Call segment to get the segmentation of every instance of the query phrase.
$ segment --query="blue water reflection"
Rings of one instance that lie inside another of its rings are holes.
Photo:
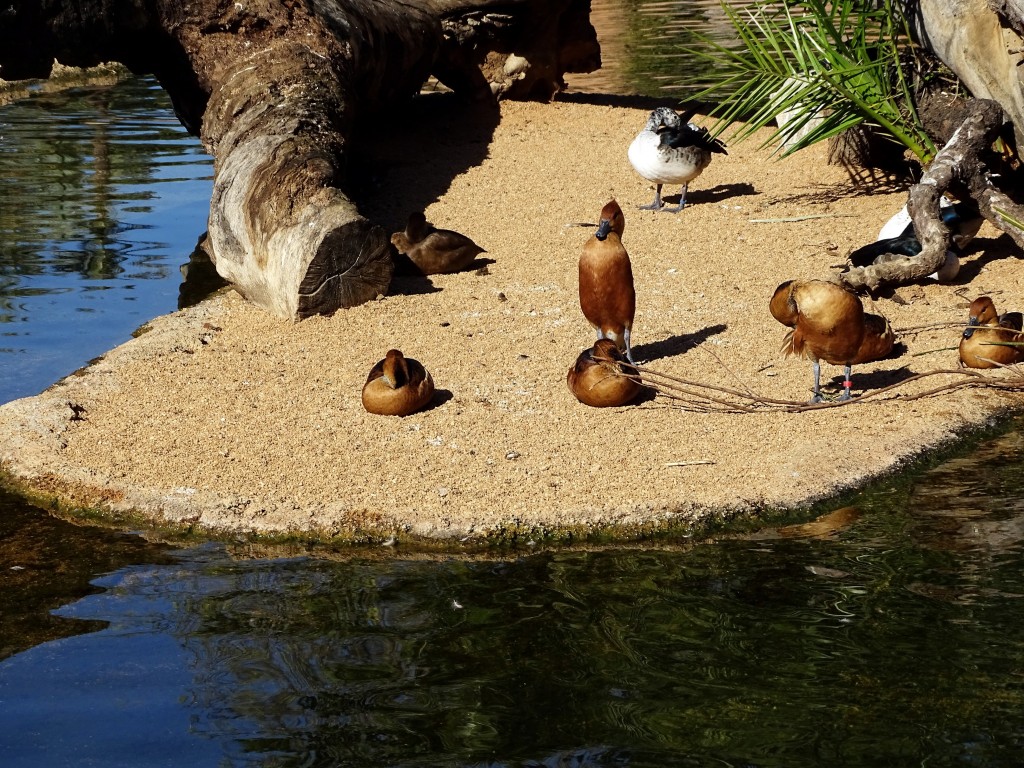
[[[95,582],[105,590],[59,610],[66,619],[110,622],[100,632],[41,644],[0,663],[0,742],[5,745],[5,767],[86,764],[154,766],[186,763],[232,766],[739,766],[1018,765],[1024,738],[1024,571],[1020,567],[1021,536],[1020,509],[960,510],[959,493],[992,493],[988,479],[961,476],[953,461],[900,491],[868,495],[824,524],[798,525],[685,549],[544,552],[509,560],[404,559],[360,556],[338,561],[300,557],[237,561],[215,545],[183,552],[171,564],[128,566]],[[1012,435],[984,447],[1019,477],[1024,449]]]
[[[40,94],[0,107],[0,370],[0,402],[37,393],[59,378],[127,339],[136,328],[153,317],[177,309],[181,264],[186,262],[205,226],[212,186],[212,162],[195,138],[187,135],[174,116],[165,93],[150,79],[132,79],[111,87],[77,89],[60,93]]]

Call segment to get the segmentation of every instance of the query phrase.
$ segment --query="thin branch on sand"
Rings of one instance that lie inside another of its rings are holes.
[[[796,413],[854,406],[868,402],[879,402],[897,399],[913,401],[967,388],[984,388],[1008,392],[1024,392],[1024,370],[1016,366],[1002,366],[987,372],[964,368],[932,370],[912,375],[894,384],[864,392],[852,399],[812,403],[764,397],[756,394],[747,386],[746,391],[682,378],[637,365],[638,374],[628,376],[668,401],[669,407],[706,412],[733,413],[751,413],[774,412]],[[937,377],[955,378],[928,390],[910,393],[905,391],[909,384]],[[1003,369],[1010,375],[999,375],[993,371]]]

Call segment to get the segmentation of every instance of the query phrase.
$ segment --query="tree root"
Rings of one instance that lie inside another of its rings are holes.
[[[952,191],[959,197],[968,197],[976,203],[982,216],[1024,248],[1024,232],[994,210],[998,208],[1020,220],[1024,217],[1024,209],[995,186],[985,158],[1003,123],[1003,112],[995,101],[978,99],[971,104],[967,118],[937,155],[919,183],[912,187],[908,196],[908,208],[922,250],[918,255],[909,257],[889,253],[867,267],[852,267],[838,276],[841,281],[855,290],[876,291],[883,288],[914,283],[937,271],[943,264],[951,239],[950,232],[940,219],[939,200],[945,192]]]

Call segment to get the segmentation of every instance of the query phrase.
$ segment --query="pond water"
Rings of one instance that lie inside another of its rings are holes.
[[[121,342],[146,321],[178,308],[182,270],[204,229],[212,186],[212,160],[176,120],[165,94],[151,79],[133,79],[109,88],[84,88],[39,95],[0,107],[0,371],[0,402],[34,394]]]
[[[694,545],[445,558],[385,549],[347,553],[268,550],[241,543],[174,549],[122,532],[72,525],[0,491],[0,760],[5,768],[48,766],[632,766],[1017,766],[1024,744],[1024,439],[1017,429],[982,439],[959,455],[848,499],[814,520]],[[129,336],[135,326],[178,305],[182,266],[205,225],[212,167],[196,141],[184,135],[152,81],[135,79],[115,87],[36,97],[0,108],[0,401],[33,393]],[[658,45],[685,41],[695,23],[713,26],[715,3],[594,3],[595,10],[624,30],[606,61],[618,92],[676,93],[674,74],[636,63],[658,28]]]

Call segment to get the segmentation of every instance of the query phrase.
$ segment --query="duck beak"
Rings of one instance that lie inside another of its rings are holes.
[[[963,332],[963,338],[970,338],[973,334],[975,330],[978,325],[978,318],[973,316],[969,317],[968,326]]]
[[[599,240],[605,240],[611,229],[611,221],[608,219],[602,219],[594,236]]]

